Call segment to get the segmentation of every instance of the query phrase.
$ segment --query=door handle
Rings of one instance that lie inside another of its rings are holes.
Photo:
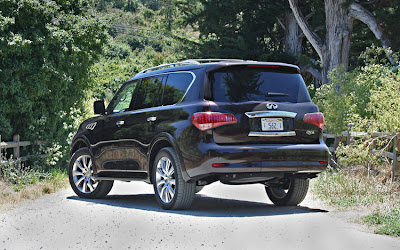
[[[147,119],[148,122],[152,122],[156,121],[157,117],[153,116],[149,117]]]
[[[117,121],[116,124],[119,128],[120,126],[124,125],[124,121]]]

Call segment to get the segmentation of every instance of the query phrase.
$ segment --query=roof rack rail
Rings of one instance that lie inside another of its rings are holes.
[[[228,61],[237,62],[249,61],[251,60],[234,59],[189,59],[181,62],[197,62],[197,64],[211,62],[225,62],[223,61],[230,62]]]
[[[173,63],[165,64],[145,69],[139,72],[138,75],[141,74],[154,70],[162,68],[173,67],[175,67],[183,65],[197,65],[202,63],[213,62],[227,62],[232,61],[230,62],[235,62],[252,61],[252,60],[232,59],[189,59],[182,61]]]
[[[138,75],[141,74],[146,73],[146,72],[162,68],[173,67],[175,67],[179,65],[190,65],[194,63],[188,62],[174,62],[176,63],[162,64],[158,66],[153,67],[145,69],[139,72]]]

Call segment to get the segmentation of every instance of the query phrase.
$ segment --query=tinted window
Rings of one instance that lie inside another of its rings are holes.
[[[262,101],[270,100],[296,103],[301,102],[310,102],[311,100],[302,77],[299,73],[289,72],[283,69],[275,68],[252,67],[240,66],[221,69],[210,74],[210,80],[214,101],[229,102]]]
[[[117,93],[112,100],[108,108],[108,110],[112,113],[116,113],[123,112],[129,109],[132,98],[137,82],[138,81],[134,81],[123,86]]]
[[[176,103],[180,101],[186,92],[189,86],[193,79],[193,78],[192,74],[188,73],[172,73],[168,75],[168,76],[164,91],[163,98],[163,105],[171,105]]]
[[[146,78],[142,79],[141,83],[138,90],[136,94],[135,107],[135,109],[142,109],[157,106],[160,104],[160,94],[159,96],[160,89],[163,79],[163,77],[153,77],[149,78]]]

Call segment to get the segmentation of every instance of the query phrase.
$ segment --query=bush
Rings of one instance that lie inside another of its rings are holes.
[[[329,75],[330,80],[329,84],[325,84],[318,89],[315,95],[314,100],[324,114],[327,122],[326,128],[329,132],[338,133],[345,130],[348,123],[355,123],[355,130],[370,132],[375,131],[392,133],[390,132],[400,131],[400,77],[399,63],[395,66],[383,62],[379,61],[379,57],[371,57],[374,55],[383,53],[381,48],[372,47],[362,54],[366,65],[351,72],[345,72],[342,67],[338,67],[331,71]],[[396,53],[391,56],[397,58]]]
[[[85,109],[81,100],[86,99],[87,92],[91,87],[88,83],[88,69],[96,60],[106,40],[106,24],[102,17],[93,12],[90,6],[91,0],[49,1],[23,0],[19,1],[6,0],[0,2],[0,49],[1,53],[0,62],[0,130],[3,140],[9,140],[13,134],[18,134],[25,140],[36,140],[53,142],[62,146],[59,150],[64,150],[67,146],[67,135],[77,128],[71,125],[75,123],[74,111]]]
[[[326,130],[331,133],[339,133],[347,129],[347,123],[354,123],[353,131],[368,132],[367,137],[355,138],[353,145],[340,145],[335,153],[339,164],[346,167],[362,165],[383,174],[388,178],[391,165],[386,159],[381,157],[378,153],[374,155],[370,154],[370,150],[383,149],[391,145],[391,138],[371,138],[372,132],[380,132],[391,133],[400,131],[400,73],[398,64],[395,66],[388,64],[386,58],[382,54],[388,54],[391,52],[381,48],[371,47],[361,55],[365,62],[365,66],[350,72],[345,72],[342,67],[337,67],[329,73],[330,83],[322,86],[321,88],[317,89],[314,100],[324,114],[326,119]],[[392,54],[392,58],[397,58],[397,54]]]

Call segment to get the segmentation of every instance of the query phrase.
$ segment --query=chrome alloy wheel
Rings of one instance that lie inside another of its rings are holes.
[[[157,164],[156,179],[157,191],[160,198],[164,203],[169,203],[174,197],[176,189],[175,170],[173,165],[171,161],[168,157],[161,157]]]
[[[72,171],[73,181],[78,190],[85,194],[91,193],[95,190],[98,184],[98,182],[94,179],[93,174],[93,166],[91,157],[88,155],[82,155],[78,157],[74,163]]]

